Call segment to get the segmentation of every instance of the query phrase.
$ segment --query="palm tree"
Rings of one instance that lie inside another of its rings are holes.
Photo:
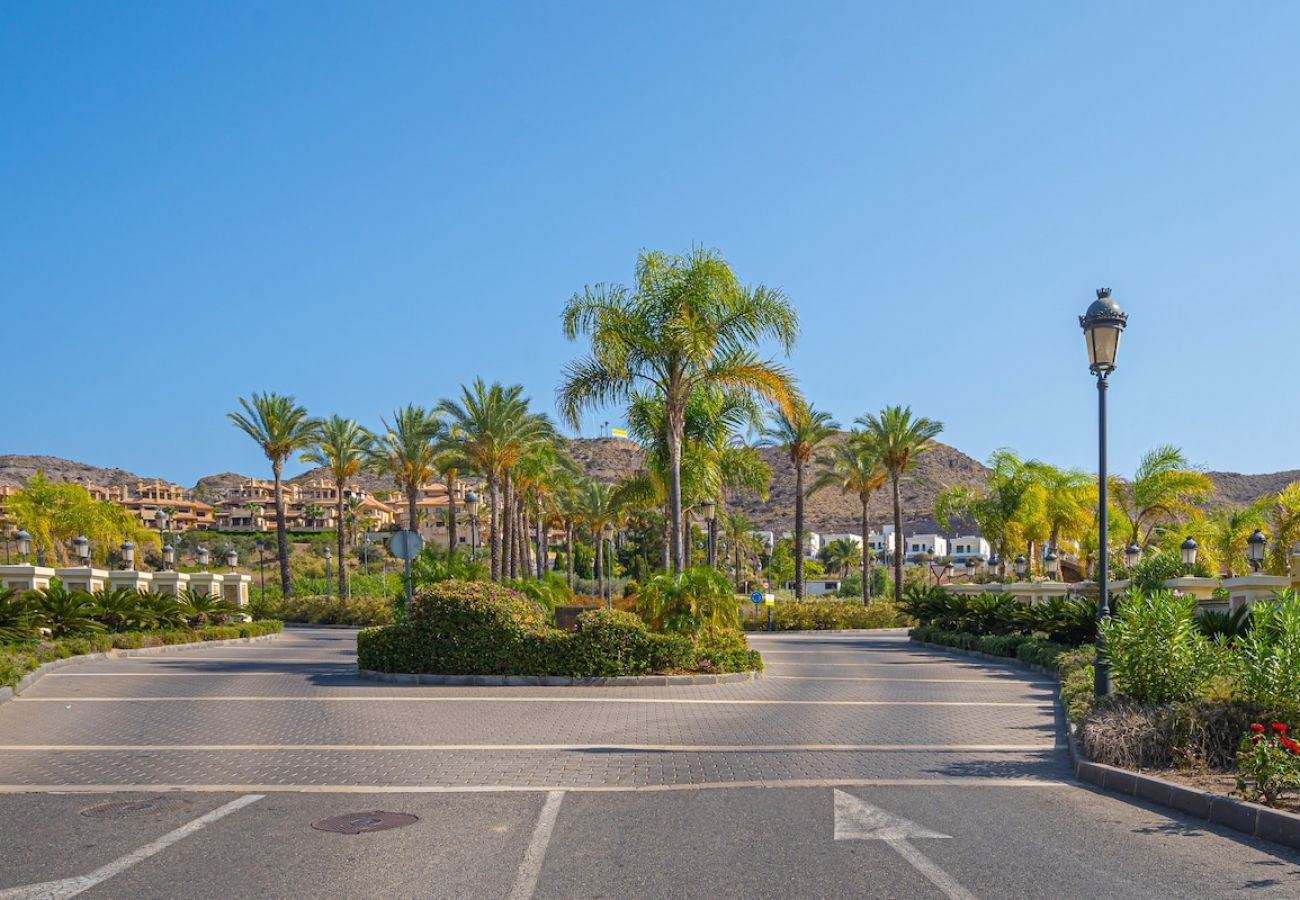
[[[420,519],[418,503],[423,486],[433,480],[438,470],[438,452],[433,441],[440,431],[438,415],[412,403],[394,412],[392,425],[382,418],[383,431],[375,437],[366,452],[366,464],[371,470],[389,476],[407,501],[408,528],[418,533]]]
[[[612,484],[593,481],[587,481],[578,489],[578,508],[580,520],[591,537],[596,549],[595,561],[596,573],[596,580],[598,591],[603,593],[605,581],[604,564],[604,540],[602,533],[606,524],[615,524],[618,518],[619,508]]]
[[[1212,572],[1222,569],[1227,576],[1231,577],[1246,574],[1248,537],[1256,529],[1265,527],[1267,512],[1276,501],[1276,497],[1260,497],[1244,508],[1221,507],[1211,511],[1205,519],[1217,567]]]
[[[252,394],[251,401],[241,397],[239,402],[244,411],[228,413],[227,417],[242,431],[256,442],[271,463],[273,476],[279,565],[283,595],[286,600],[292,598],[292,590],[282,477],[284,464],[295,452],[307,448],[314,442],[318,423],[290,396],[268,392]]]
[[[795,555],[795,599],[802,600],[804,596],[803,572],[804,566],[804,507],[806,495],[804,484],[806,468],[821,447],[838,433],[839,426],[828,413],[821,411],[802,401],[797,401],[791,410],[773,412],[770,425],[763,431],[763,443],[768,446],[779,447],[791,462],[795,472],[795,510],[794,533]]]
[[[522,385],[503,386],[499,382],[488,385],[479,378],[469,386],[463,386],[460,401],[442,399],[434,409],[448,421],[448,439],[443,446],[460,470],[478,473],[487,481],[489,497],[489,541],[491,548],[491,579],[498,580],[509,572],[509,562],[502,557],[502,531],[500,518],[503,492],[511,500],[510,472],[534,442],[551,439],[554,429],[547,418],[529,411],[529,399],[524,397]],[[513,502],[507,502],[505,511],[506,524],[514,534]]]
[[[891,485],[896,546],[894,556],[894,586],[896,598],[901,598],[903,585],[903,539],[900,482],[903,476],[915,466],[919,457],[932,448],[934,438],[944,430],[941,422],[924,417],[913,417],[910,407],[887,406],[878,414],[869,414],[855,420],[875,440],[882,464],[888,474]]]
[[[808,494],[831,486],[838,487],[842,494],[856,494],[860,504],[861,557],[863,581],[862,596],[864,606],[870,602],[871,551],[868,507],[872,495],[884,485],[886,474],[877,445],[871,435],[855,429],[847,440],[834,446],[829,455],[820,459],[821,471]]]
[[[1300,482],[1292,482],[1277,495],[1270,511],[1273,543],[1270,551],[1269,570],[1271,574],[1281,575],[1290,573],[1292,550],[1300,539]]]
[[[1037,511],[1047,535],[1048,545],[1059,557],[1061,553],[1060,539],[1077,542],[1089,528],[1094,517],[1098,495],[1093,478],[1082,470],[1062,468],[1032,459],[1025,465],[1033,485],[1031,489],[1036,496]]]
[[[335,483],[337,507],[336,520],[337,552],[339,563],[339,597],[350,598],[346,556],[345,535],[349,518],[349,498],[345,497],[348,482],[355,477],[367,460],[374,442],[374,437],[354,420],[335,415],[321,422],[315,447],[302,455],[300,461],[326,467]]]
[[[641,386],[662,397],[665,408],[664,434],[669,458],[668,511],[671,563],[677,572],[683,567],[684,548],[681,470],[687,404],[695,387],[713,384],[768,399],[789,410],[793,407],[794,392],[791,374],[781,365],[759,357],[755,349],[761,340],[774,338],[788,355],[799,333],[795,308],[778,289],[744,287],[718,252],[696,248],[686,258],[647,250],[638,256],[634,290],[620,285],[590,285],[570,299],[562,315],[566,337],[590,336],[590,354],[568,365],[556,401],[565,421],[577,428],[582,410],[628,399]]]
[[[325,509],[319,504],[313,502],[305,505],[303,509],[303,517],[308,527],[313,528],[318,527],[321,522],[325,519]]]
[[[1153,532],[1159,527],[1169,525],[1197,513],[1196,502],[1204,498],[1214,486],[1208,476],[1191,468],[1180,449],[1171,445],[1160,445],[1143,456],[1131,482],[1114,479],[1111,489],[1116,504],[1129,526],[1130,540],[1144,547],[1150,543]]]
[[[846,576],[849,569],[863,560],[863,550],[857,543],[848,538],[840,538],[828,543],[822,550],[822,560],[828,569],[835,572],[842,578]],[[865,567],[864,578],[866,578]]]
[[[1028,465],[1011,450],[1002,449],[994,452],[988,459],[989,473],[982,488],[974,489],[963,486],[948,486],[936,496],[933,512],[940,527],[946,530],[954,527],[954,519],[959,517],[971,519],[979,534],[988,540],[993,551],[999,557],[1003,570],[1008,560],[1026,544],[1031,521],[1038,512],[1030,493],[1034,486],[1033,475]]]

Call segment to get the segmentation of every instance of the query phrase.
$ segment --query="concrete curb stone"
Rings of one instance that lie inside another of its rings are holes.
[[[551,687],[587,686],[609,687],[682,686],[713,685],[744,682],[761,679],[761,673],[756,671],[716,674],[626,676],[576,678],[557,676],[450,675],[423,673],[390,673],[373,670],[359,669],[359,678],[386,683],[449,686],[546,686]]]
[[[248,638],[240,638],[204,641],[144,648],[123,649],[79,655],[50,661],[25,675],[14,688],[6,687],[0,688],[0,704],[11,701],[45,675],[65,667],[120,658],[163,655],[198,648],[208,648],[252,643],[270,640],[279,637],[280,632]]]

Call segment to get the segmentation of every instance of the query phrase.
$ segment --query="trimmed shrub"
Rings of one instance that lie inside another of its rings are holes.
[[[357,597],[347,600],[332,596],[296,596],[289,600],[268,598],[264,605],[258,602],[249,604],[256,618],[273,618],[288,622],[330,625],[369,626],[392,624],[395,619],[394,603],[387,598],[373,597]]]
[[[762,671],[763,662],[758,651],[749,649],[743,634],[732,629],[711,628],[700,633],[695,655],[696,666],[700,671],[713,672],[730,672],[751,670]]]
[[[777,631],[863,629],[905,627],[914,623],[913,618],[889,600],[873,600],[871,604],[864,606],[860,601],[825,599],[799,602],[787,601],[777,603],[773,611],[773,628]],[[764,631],[767,627],[766,617],[761,609],[758,617],[744,619],[743,626],[745,631]]]

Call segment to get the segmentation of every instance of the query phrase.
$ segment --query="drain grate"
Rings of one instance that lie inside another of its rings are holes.
[[[343,834],[357,834],[373,832],[408,826],[418,821],[418,817],[412,815],[382,811],[369,811],[324,818],[312,823],[311,828],[321,831]]]
[[[87,808],[81,811],[82,816],[100,819],[121,819],[147,815],[152,813],[167,812],[185,808],[188,804],[184,799],[159,796],[137,800],[109,802]]]

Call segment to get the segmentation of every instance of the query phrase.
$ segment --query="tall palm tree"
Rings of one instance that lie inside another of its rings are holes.
[[[828,543],[822,550],[821,556],[823,562],[829,570],[834,572],[842,578],[846,576],[849,568],[862,562],[863,554],[862,547],[849,538],[840,538]],[[866,577],[864,568],[864,578]]]
[[[1110,483],[1115,502],[1129,526],[1130,540],[1144,547],[1151,542],[1153,532],[1160,527],[1170,525],[1197,513],[1196,502],[1204,498],[1214,486],[1208,476],[1192,468],[1179,448],[1169,445],[1160,445],[1143,456],[1131,482],[1116,479]]]
[[[795,555],[795,600],[802,600],[804,596],[803,572],[804,568],[804,533],[805,473],[808,465],[827,441],[838,434],[839,426],[827,412],[820,411],[800,399],[790,410],[774,412],[769,425],[763,431],[762,440],[765,445],[780,448],[791,462],[795,473],[795,510],[794,533]]]
[[[924,417],[913,417],[910,407],[886,406],[878,413],[859,417],[856,421],[876,442],[882,464],[888,474],[891,485],[896,548],[894,554],[894,589],[896,598],[901,598],[903,585],[903,539],[900,483],[903,476],[915,466],[919,457],[932,448],[934,438],[944,430],[941,422]]]
[[[468,386],[462,385],[460,400],[442,399],[434,409],[447,419],[449,440],[442,445],[461,470],[478,473],[487,481],[489,496],[489,541],[491,549],[491,578],[496,581],[508,573],[510,563],[502,557],[501,507],[503,490],[509,495],[513,488],[509,483],[510,472],[528,449],[537,441],[550,439],[555,431],[546,417],[529,411],[529,399],[524,397],[522,385],[505,386],[495,382],[488,386],[480,377]],[[514,530],[512,503],[506,510],[506,525]]]
[[[1095,512],[1098,495],[1093,478],[1082,470],[1062,468],[1037,460],[1031,460],[1025,465],[1033,486],[1031,490],[1037,495],[1037,508],[1048,536],[1048,545],[1057,555],[1061,555],[1060,541],[1064,539],[1077,542],[1090,527]]]
[[[251,399],[238,398],[243,411],[228,413],[227,417],[242,431],[257,443],[271,464],[273,474],[278,556],[283,596],[287,599],[292,597],[285,505],[282,480],[283,465],[294,453],[311,446],[315,439],[318,424],[292,396],[268,392],[251,394]]]
[[[1011,450],[1001,449],[991,454],[988,461],[989,475],[981,488],[971,488],[961,485],[947,486],[935,499],[933,513],[941,528],[952,529],[956,518],[967,518],[973,522],[979,534],[989,541],[991,548],[1001,561],[1000,566],[1004,571],[1007,562],[1026,545],[1033,519],[1041,519],[1039,502],[1030,495],[1035,485],[1030,467]]]
[[[1269,521],[1272,527],[1272,546],[1269,552],[1269,573],[1277,575],[1289,574],[1291,570],[1291,557],[1293,549],[1300,540],[1300,481],[1290,483],[1277,495],[1270,509]]]
[[[603,593],[605,584],[604,541],[602,533],[606,524],[616,524],[620,510],[613,485],[606,483],[588,480],[579,488],[577,501],[580,518],[596,549],[595,560],[597,589]]]
[[[438,471],[438,454],[434,441],[439,433],[439,419],[437,414],[414,404],[410,404],[394,412],[392,425],[381,418],[382,431],[375,435],[365,454],[365,465],[373,471],[389,476],[407,502],[408,529],[418,532],[420,517],[418,503],[423,486],[434,480]]]
[[[337,508],[336,519],[337,553],[339,564],[339,597],[350,598],[346,560],[346,533],[351,515],[349,511],[349,500],[345,495],[348,482],[356,476],[368,458],[374,443],[374,437],[354,420],[334,415],[320,423],[315,446],[301,456],[300,461],[326,467],[335,483]]]
[[[775,339],[788,354],[798,336],[798,320],[793,306],[778,289],[744,286],[718,252],[697,248],[684,258],[647,250],[638,256],[634,288],[601,284],[587,287],[570,299],[562,315],[566,337],[590,336],[590,354],[568,365],[556,401],[564,420],[576,428],[582,410],[628,399],[640,387],[663,397],[665,408],[664,434],[669,458],[668,511],[671,562],[676,572],[682,569],[684,540],[681,470],[687,404],[693,390],[700,385],[717,385],[759,396],[788,409],[793,407],[794,391],[791,373],[774,361],[760,358],[755,349],[763,339]]]
[[[827,487],[836,487],[844,494],[856,495],[860,504],[861,560],[862,566],[862,597],[864,605],[870,602],[871,551],[870,546],[869,507],[871,496],[884,485],[887,474],[883,466],[876,442],[869,434],[855,429],[847,440],[834,446],[829,454],[819,459],[821,470],[808,494],[813,493]]]

